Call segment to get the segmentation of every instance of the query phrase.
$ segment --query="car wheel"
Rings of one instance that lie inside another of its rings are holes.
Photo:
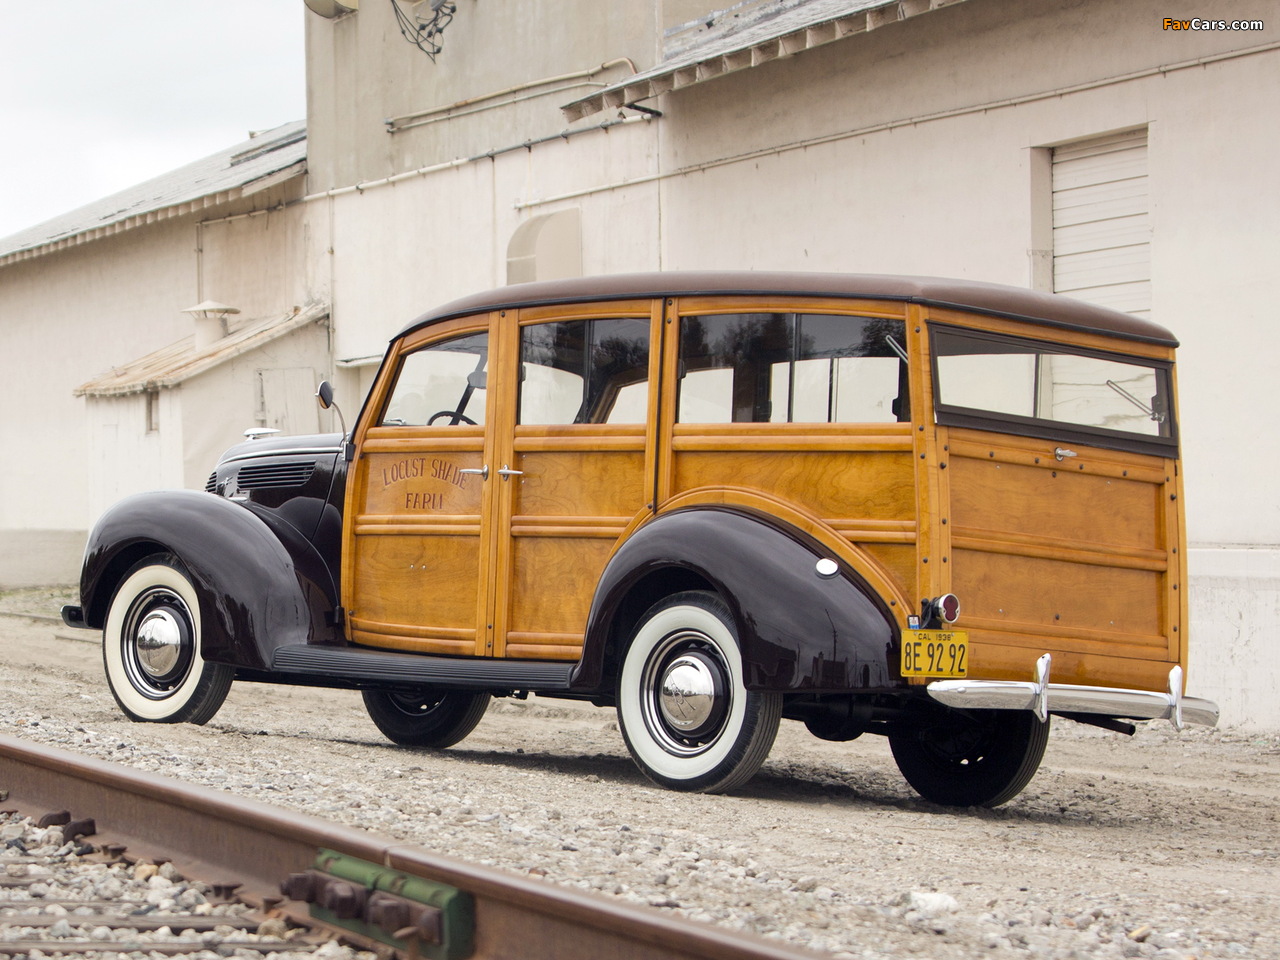
[[[752,777],[767,757],[779,728],[782,694],[746,690],[736,628],[725,604],[713,594],[687,591],[654,604],[642,618],[626,650],[618,682],[617,707],[620,728],[634,761],[653,782],[680,791],[719,792],[737,787]]]
[[[363,691],[364,703],[371,718],[380,731],[390,740],[401,745],[437,748],[444,748],[459,742],[473,731],[485,714],[490,700],[489,693],[425,690],[413,693],[374,691]]]
[[[1010,800],[1024,788],[1038,769],[1046,747],[1050,725],[1030,711],[983,710],[967,714],[948,712],[920,725],[889,735],[889,743],[896,762],[905,779],[925,799],[948,806],[997,806]]]
[[[201,646],[201,625],[197,595],[184,569],[171,557],[151,557],[132,567],[115,591],[108,610],[103,639],[103,660],[109,687],[121,710],[134,721],[204,724],[215,715],[227,696],[235,672],[231,666],[203,661]]]

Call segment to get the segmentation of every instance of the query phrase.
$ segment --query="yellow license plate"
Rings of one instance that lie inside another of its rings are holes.
[[[967,676],[968,656],[968,636],[967,632],[938,630],[909,630],[903,632],[901,652],[901,674],[905,677],[929,677],[962,678]]]

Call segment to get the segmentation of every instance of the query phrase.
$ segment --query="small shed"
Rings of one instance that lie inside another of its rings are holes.
[[[314,398],[316,387],[329,369],[329,304],[314,303],[282,315],[238,320],[210,337],[208,317],[198,317],[191,335],[81,384],[74,393],[85,398],[88,442],[87,461],[95,465],[91,504],[95,514],[123,496],[150,488],[201,488],[221,451],[244,438],[246,429],[263,428],[289,434],[317,433],[328,427]]]

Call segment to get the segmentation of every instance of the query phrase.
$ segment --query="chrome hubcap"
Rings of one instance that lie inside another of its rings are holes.
[[[655,649],[647,661],[643,679],[642,708],[645,724],[656,742],[672,755],[689,757],[702,753],[717,741],[723,729],[731,701],[731,690],[726,669],[718,649],[710,638],[699,632],[690,631],[673,634]]]
[[[712,666],[703,654],[690,653],[679,656],[668,664],[658,691],[658,704],[664,721],[676,730],[687,735],[695,735],[703,730],[714,715],[718,700],[715,675]]]
[[[157,700],[166,698],[182,683],[190,671],[195,655],[196,642],[193,618],[184,600],[170,589],[157,587],[143,592],[132,603],[119,640],[123,665],[131,685],[141,696]]]
[[[139,625],[135,639],[135,648],[139,665],[151,678],[161,678],[171,673],[181,657],[183,638],[182,630],[172,613],[167,610],[157,610],[148,614]]]

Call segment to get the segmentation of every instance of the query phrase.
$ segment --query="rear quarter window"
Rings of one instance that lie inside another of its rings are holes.
[[[1070,439],[1139,452],[1167,454],[1176,450],[1176,431],[1171,400],[1171,364],[1091,350],[1075,350],[1065,345],[938,326],[931,331],[937,422],[1032,436]]]

